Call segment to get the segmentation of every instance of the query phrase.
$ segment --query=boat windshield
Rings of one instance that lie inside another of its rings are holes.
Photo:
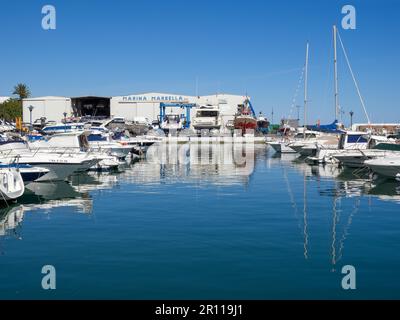
[[[352,134],[354,135],[348,135],[347,142],[350,143],[366,143],[369,141],[365,138],[360,134],[354,134],[356,135]]]
[[[180,118],[180,116],[178,115],[166,115],[166,121],[171,122],[179,122]]]
[[[203,110],[201,111],[197,111],[196,117],[217,117],[218,115],[218,111],[208,110]]]
[[[306,138],[316,138],[316,134],[314,133],[306,133]],[[299,133],[297,134],[296,134],[295,138],[301,139],[304,138],[304,134],[303,133]]]

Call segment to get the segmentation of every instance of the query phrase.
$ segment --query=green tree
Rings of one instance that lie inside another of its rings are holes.
[[[18,117],[22,117],[22,106],[19,100],[15,99],[10,99],[0,104],[0,118],[9,121],[14,121]]]

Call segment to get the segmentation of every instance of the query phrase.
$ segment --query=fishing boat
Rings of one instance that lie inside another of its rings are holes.
[[[234,119],[234,128],[242,131],[242,135],[248,133],[253,130],[253,133],[257,126],[257,118],[256,120],[254,109],[253,109],[249,99],[247,99],[243,105],[239,106],[239,110]]]
[[[22,196],[25,190],[24,182],[20,173],[16,168],[6,167],[2,167],[4,168],[0,168],[0,201],[14,200]]]

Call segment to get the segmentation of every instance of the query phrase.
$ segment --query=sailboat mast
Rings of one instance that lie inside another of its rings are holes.
[[[335,24],[333,27],[333,33],[334,53],[334,86],[335,94],[334,92],[335,102],[335,120],[338,120],[339,116],[339,104],[338,97],[339,99],[338,92],[338,79],[337,60],[337,28]]]
[[[309,42],[307,42],[306,49],[305,69],[304,89],[304,130],[303,134],[305,140],[306,137],[306,133],[307,119],[307,112],[308,92],[308,69],[309,49]]]

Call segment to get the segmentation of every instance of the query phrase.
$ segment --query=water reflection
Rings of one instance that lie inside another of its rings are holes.
[[[18,200],[18,205],[2,208],[1,235],[5,234],[5,230],[14,229],[22,220],[24,213],[35,210],[41,210],[48,212],[57,207],[73,207],[76,212],[90,214],[93,209],[93,192],[112,189],[122,184],[148,185],[170,183],[195,183],[206,187],[209,184],[225,186],[250,184],[258,166],[263,163],[269,168],[280,167],[289,197],[290,204],[293,210],[304,244],[304,258],[309,257],[308,211],[308,189],[316,187],[320,195],[332,197],[332,263],[335,264],[342,254],[344,241],[362,197],[374,197],[380,200],[400,203],[400,184],[395,181],[372,181],[370,178],[352,170],[344,170],[334,165],[310,166],[293,154],[278,154],[271,152],[264,145],[228,144],[198,145],[194,144],[161,146],[154,146],[149,149],[146,159],[125,167],[120,173],[85,173],[72,176],[68,182],[46,183],[32,183],[26,186],[26,191],[23,197]],[[303,180],[303,205],[296,203],[296,196],[291,186],[292,174],[300,175]],[[354,210],[342,219],[341,198],[355,198]],[[337,240],[337,224],[344,219],[348,222]],[[320,184],[319,181],[330,181],[334,182]]]
[[[330,232],[331,236],[330,247],[331,272],[336,272],[338,264],[343,258],[344,255],[345,243],[350,233],[351,228],[355,218],[360,210],[361,201],[364,197],[368,199],[375,197],[382,201],[389,201],[400,203],[400,185],[397,181],[385,180],[372,180],[367,172],[358,170],[344,169],[334,165],[316,166],[312,166],[307,164],[297,156],[292,154],[274,154],[269,157],[268,162],[269,167],[280,166],[283,168],[283,177],[287,190],[291,206],[297,222],[298,228],[302,231],[303,247],[303,255],[306,260],[310,258],[310,232],[308,226],[309,224],[309,185],[313,183],[315,187],[310,189],[316,189],[321,197],[329,196],[332,200],[324,210],[330,210],[331,214],[331,227]],[[292,189],[288,171],[298,173],[303,177],[303,184],[302,189],[303,193],[302,220],[299,215],[299,206],[295,199],[295,195]],[[343,204],[343,199],[347,199],[350,203]],[[319,183],[323,181],[327,181],[327,183]],[[370,200],[368,204],[370,207]]]
[[[256,161],[261,161],[266,159],[266,151],[264,146],[240,144],[217,144],[211,145],[191,144],[179,145],[168,145],[164,148],[156,147],[151,147],[148,151],[146,160],[137,163],[131,168],[120,174],[119,179],[128,182],[141,184],[178,183],[195,183],[223,185],[248,184],[251,177],[254,174]]]
[[[9,234],[12,233],[17,238],[21,238],[18,236],[17,227],[19,226],[23,219],[24,215],[24,211],[23,206],[17,205],[15,206],[9,206],[4,208],[0,208],[0,236],[4,236]]]

